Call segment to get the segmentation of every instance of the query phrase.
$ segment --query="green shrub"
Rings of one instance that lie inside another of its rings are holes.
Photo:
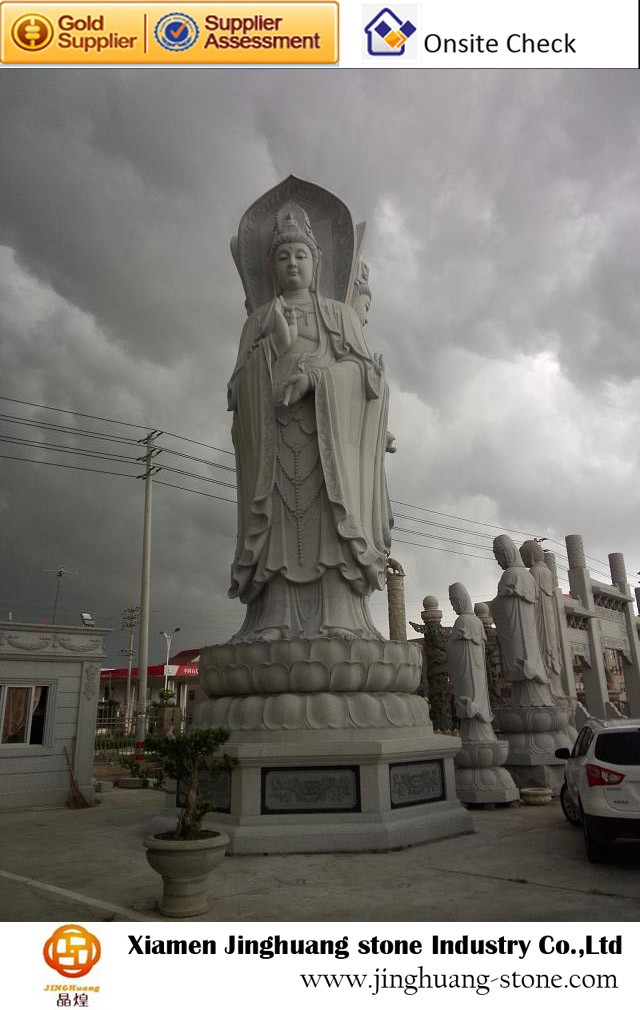
[[[226,754],[218,755],[218,749],[229,739],[229,731],[219,728],[195,729],[177,737],[170,734],[162,737],[156,736],[147,737],[145,748],[150,757],[161,765],[163,773],[168,777],[179,780],[184,789],[185,804],[179,815],[174,838],[186,840],[197,838],[202,830],[202,822],[204,815],[213,809],[212,801],[203,799],[200,793],[200,773],[207,770],[213,778],[233,767],[237,762]]]

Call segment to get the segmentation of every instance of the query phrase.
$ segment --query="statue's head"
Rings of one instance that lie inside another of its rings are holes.
[[[272,269],[277,291],[282,292],[306,288],[315,289],[320,251],[312,232],[309,219],[303,208],[292,202],[287,202],[277,212],[273,236],[268,255],[268,259]]]
[[[454,611],[458,615],[473,613],[473,605],[469,594],[464,584],[458,582],[449,586],[449,598]]]
[[[525,565],[529,567],[540,563],[544,563],[544,552],[540,543],[535,540],[527,540],[520,546],[520,554]]]
[[[501,568],[505,569],[515,566],[522,566],[523,564],[521,556],[511,537],[506,534],[501,534],[493,540],[493,552],[496,559]]]

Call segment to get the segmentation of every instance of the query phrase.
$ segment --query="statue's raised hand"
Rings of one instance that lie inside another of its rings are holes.
[[[273,302],[271,323],[272,327],[271,337],[276,351],[278,355],[285,353],[291,346],[293,336],[289,319],[290,311],[286,305],[282,296],[278,296]]]

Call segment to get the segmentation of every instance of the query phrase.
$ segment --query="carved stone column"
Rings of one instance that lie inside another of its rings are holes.
[[[453,722],[451,706],[451,696],[446,654],[446,632],[442,625],[442,612],[439,608],[439,601],[435,596],[429,595],[424,598],[422,615],[423,625],[412,624],[413,627],[424,635],[423,672],[421,687],[424,695],[428,700],[432,724],[435,731],[449,733],[453,728]]]
[[[389,637],[391,641],[407,642],[404,583],[405,573],[400,563],[389,556],[386,566],[386,577],[389,623]]]
[[[599,623],[596,617],[591,577],[587,568],[582,537],[576,533],[565,537],[569,562],[569,579],[571,595],[590,611],[587,632],[591,666],[585,668],[583,678],[586,706],[590,714],[597,718],[606,718],[609,698],[600,635]]]
[[[629,717],[636,718],[640,716],[640,643],[630,588],[627,582],[626,568],[623,553],[613,553],[608,555],[612,582],[627,598],[624,608],[625,627],[629,645],[629,655],[630,663],[625,664],[625,673],[624,677]]]

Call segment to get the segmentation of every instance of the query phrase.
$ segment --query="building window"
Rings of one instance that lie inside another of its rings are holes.
[[[43,744],[49,687],[40,685],[6,685],[0,685],[0,745],[9,744],[19,744],[38,745]]]

